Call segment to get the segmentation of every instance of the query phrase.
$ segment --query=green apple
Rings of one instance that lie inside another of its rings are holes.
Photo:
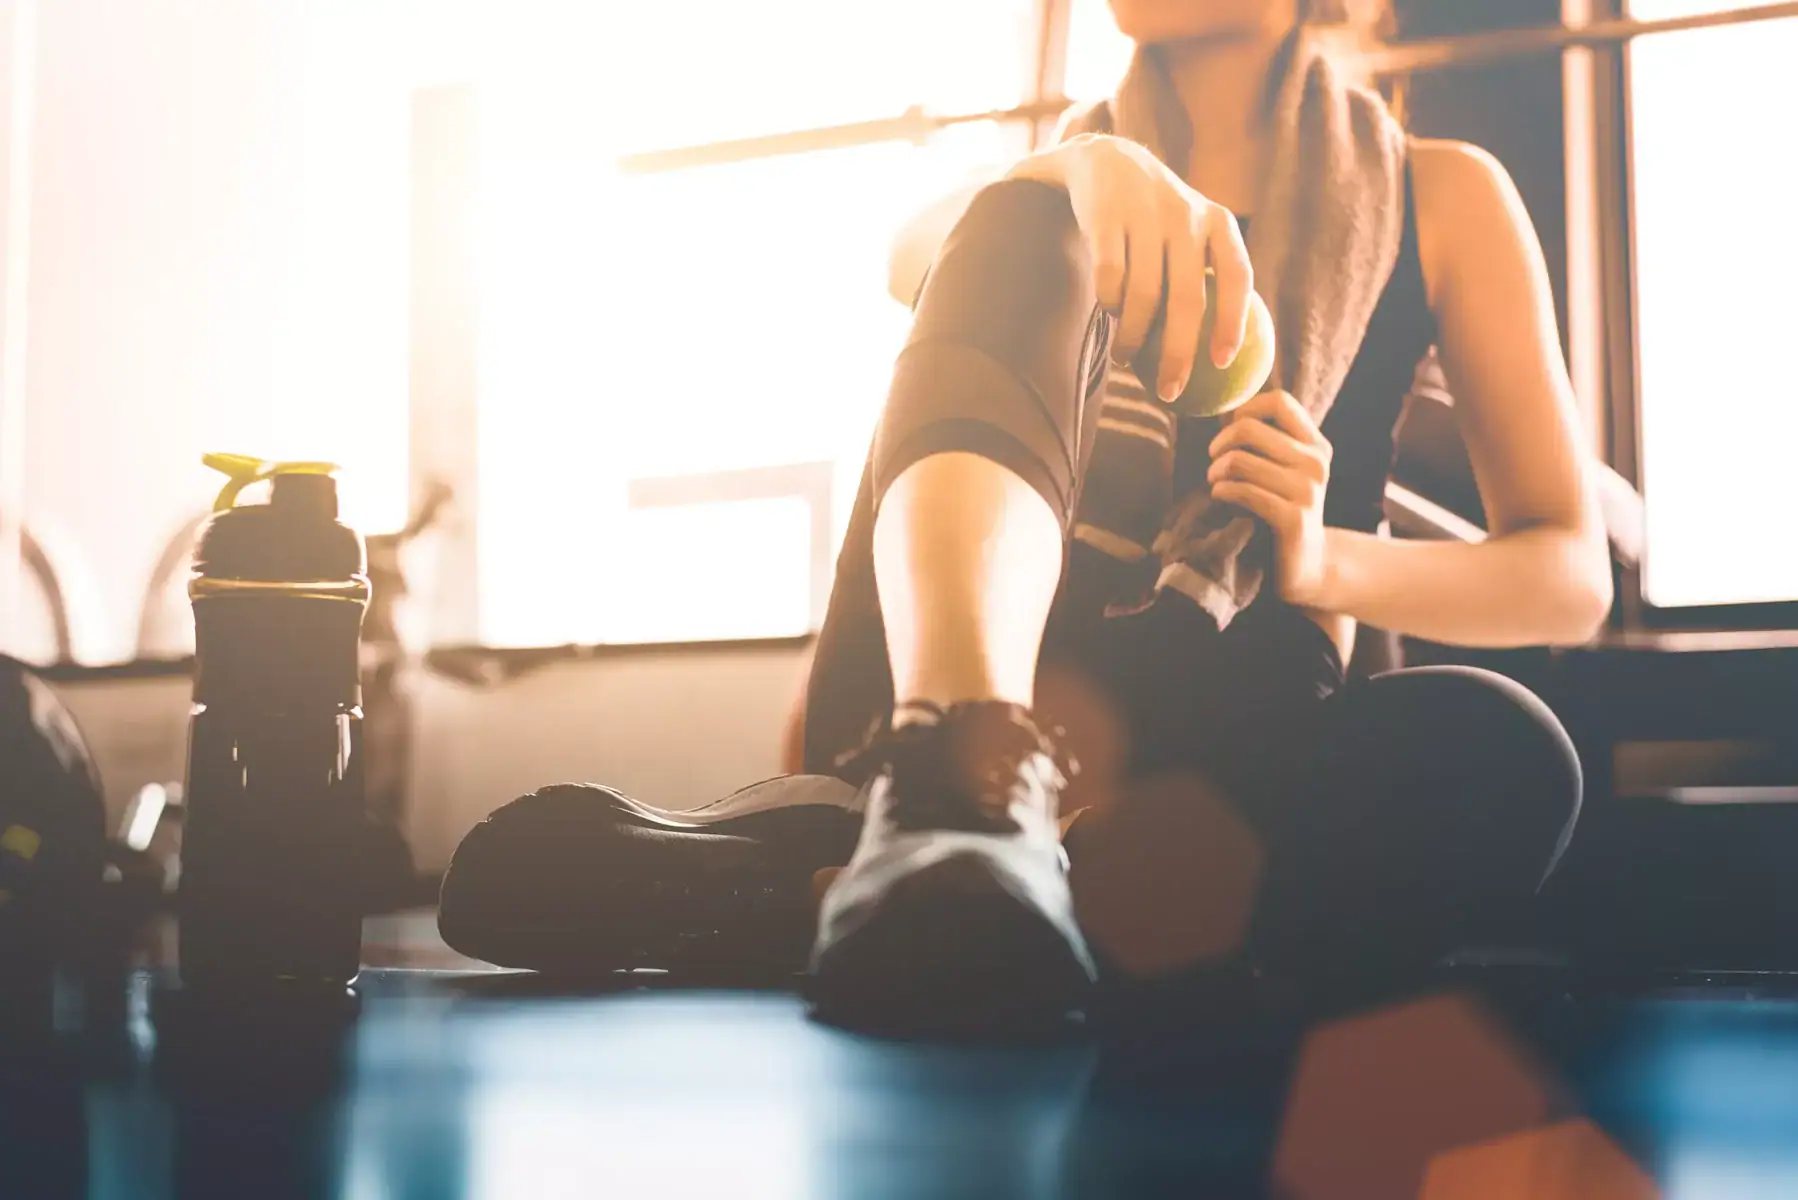
[[[1205,278],[1207,305],[1199,336],[1199,348],[1188,384],[1172,406],[1181,416],[1217,417],[1236,409],[1262,390],[1272,373],[1275,355],[1275,336],[1272,318],[1261,296],[1251,291],[1243,345],[1228,367],[1215,367],[1210,351],[1217,308],[1217,283],[1215,273],[1208,267]],[[1132,363],[1143,385],[1155,394],[1162,348],[1162,321],[1158,317]]]

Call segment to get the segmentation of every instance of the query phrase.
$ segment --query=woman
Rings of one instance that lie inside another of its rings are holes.
[[[1483,917],[1537,889],[1569,835],[1579,802],[1579,768],[1564,733],[1538,700],[1505,679],[1466,669],[1402,671],[1351,684],[1343,676],[1359,624],[1461,646],[1502,647],[1585,641],[1610,608],[1610,571],[1538,244],[1513,187],[1494,159],[1464,144],[1406,139],[1374,95],[1350,85],[1321,35],[1371,30],[1380,14],[1334,0],[1111,0],[1115,19],[1140,50],[1118,97],[959,207],[920,220],[895,256],[894,289],[916,307],[848,533],[807,691],[804,767],[858,784],[859,841],[823,898],[810,982],[820,1012],[843,1023],[915,1032],[1030,1027],[1080,1007],[1100,962],[1151,975],[1213,955],[1315,980],[1418,967],[1474,933]],[[1392,542],[1375,535],[1400,404],[1418,360],[1438,346],[1488,515],[1490,538],[1479,545]],[[1065,765],[1033,713],[1040,667],[1097,695],[1123,728],[1125,795],[1059,834]],[[1282,359],[1271,387],[1223,422],[1175,419],[1162,401],[1180,396],[1198,353],[1227,365],[1241,344],[1251,288],[1270,298]],[[1199,912],[1182,901],[1235,871],[1236,913]],[[1217,277],[1215,337],[1199,345],[1207,266]]]
[[[1179,877],[1182,810],[1227,804],[1266,857],[1246,949],[1260,963],[1311,969],[1441,953],[1492,905],[1535,889],[1563,844],[1578,803],[1578,767],[1554,718],[1520,688],[1476,671],[1401,672],[1348,686],[1342,676],[1359,622],[1444,643],[1491,647],[1583,641],[1610,605],[1609,564],[1535,237],[1513,187],[1493,159],[1463,144],[1404,139],[1368,95],[1340,83],[1306,22],[1376,19],[1368,9],[1314,13],[1294,0],[1112,0],[1118,26],[1142,48],[1112,110],[978,194],[931,262],[877,438],[809,685],[807,769],[826,770],[867,720],[897,702],[892,730],[875,743],[862,841],[824,900],[812,982],[821,1005],[854,1021],[969,1018],[1000,1026],[1074,1003],[1091,967],[1056,840],[1058,773],[1032,714],[1039,664],[1068,664],[1096,683],[1124,717],[1132,778],[1182,775],[1191,785],[1075,826],[1067,846],[1089,931],[1154,963],[1127,926],[1153,914],[1151,859]],[[1493,534],[1481,545],[1391,542],[1373,535],[1400,401],[1418,358],[1438,345]],[[1222,425],[1166,420],[1116,373],[1103,406],[1095,394],[1105,346],[1163,400],[1180,396],[1196,349],[1225,364],[1236,354],[1251,286],[1274,292],[1287,389],[1264,392]],[[1216,337],[1198,347],[1205,265],[1217,273]],[[1102,467],[1129,457],[1126,482],[1166,476],[1156,489],[1099,487]],[[1136,355],[1159,316],[1164,354],[1147,364]],[[1284,225],[1248,254],[1265,221]]]

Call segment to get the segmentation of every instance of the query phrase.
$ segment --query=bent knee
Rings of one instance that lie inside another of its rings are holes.
[[[1359,701],[1370,719],[1388,728],[1401,727],[1406,741],[1426,752],[1430,759],[1450,765],[1475,791],[1495,790],[1504,793],[1507,803],[1539,808],[1543,819],[1560,827],[1577,815],[1584,781],[1576,747],[1561,721],[1540,697],[1514,680],[1488,670],[1461,666],[1411,668],[1374,677],[1362,685]]]
[[[1077,223],[1066,191],[1035,180],[1007,179],[988,184],[975,194],[951,233],[948,244],[967,243],[991,250],[1009,250],[1032,262],[1056,257],[1056,250],[1083,256]]]
[[[911,343],[940,337],[972,346],[1000,361],[1013,364],[1028,378],[1046,355],[1070,371],[1085,339],[1096,301],[1089,253],[1067,194],[1058,188],[1028,180],[1007,180],[989,185],[978,192],[946,239],[924,285],[914,315]]]

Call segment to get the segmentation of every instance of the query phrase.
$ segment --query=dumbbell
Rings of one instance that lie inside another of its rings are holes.
[[[164,783],[152,782],[141,787],[127,804],[108,848],[102,878],[110,908],[129,922],[164,909],[175,894],[180,875],[180,842],[185,813],[183,784],[177,781]]]
[[[0,988],[32,989],[48,979],[56,963],[69,959],[93,925],[99,901],[107,841],[102,790],[93,760],[72,715],[46,683],[20,661],[0,655]]]

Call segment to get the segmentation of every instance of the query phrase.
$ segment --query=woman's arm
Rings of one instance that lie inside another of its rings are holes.
[[[1413,156],[1420,248],[1431,305],[1439,321],[1441,357],[1488,519],[1489,539],[1479,544],[1392,541],[1341,529],[1326,530],[1321,577],[1309,606],[1346,615],[1386,629],[1449,644],[1490,647],[1583,643],[1603,624],[1612,600],[1608,550],[1590,462],[1561,352],[1545,263],[1527,212],[1506,172],[1490,155],[1459,142],[1419,142]]]

